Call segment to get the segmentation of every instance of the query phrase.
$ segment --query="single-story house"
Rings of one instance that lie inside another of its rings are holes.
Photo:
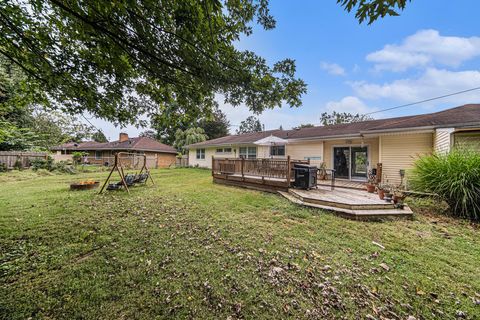
[[[154,139],[146,137],[139,137],[129,138],[128,134],[124,133],[120,133],[119,140],[110,142],[100,143],[91,141],[79,143],[68,143],[57,146],[51,148],[51,150],[56,152],[53,159],[61,160],[71,159],[72,152],[83,152],[87,154],[84,161],[93,164],[112,165],[114,159],[115,153],[124,152],[142,154],[146,155],[147,160],[147,164],[150,168],[167,167],[175,163],[177,152],[174,147],[161,143]]]
[[[291,159],[302,160],[310,160],[311,164],[319,165],[324,162],[327,169],[336,169],[336,178],[363,181],[367,180],[367,173],[370,168],[376,168],[378,163],[382,163],[382,181],[394,184],[400,184],[406,171],[413,166],[416,157],[434,152],[448,152],[453,146],[466,143],[477,146],[480,151],[480,104],[470,104],[434,113],[365,121],[353,123],[288,130],[274,130],[237,135],[231,135],[194,144],[188,146],[190,165],[211,168],[212,157],[225,158],[285,158],[289,155]],[[271,136],[286,142],[268,145],[262,145],[257,142]]]

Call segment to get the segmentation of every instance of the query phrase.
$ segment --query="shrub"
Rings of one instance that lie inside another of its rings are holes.
[[[0,172],[7,172],[7,165],[4,163],[0,163]]]
[[[40,158],[36,158],[30,161],[32,162],[30,163],[33,171],[36,171],[40,169],[44,169],[50,171],[52,171],[53,163],[53,159],[50,157],[46,158],[48,159]]]
[[[466,218],[477,221],[480,220],[480,153],[467,149],[456,149],[447,154],[435,154],[422,157],[415,162],[415,166],[411,173],[411,178],[408,180],[412,188],[419,191],[434,193],[441,197],[449,205],[453,215],[459,217]]]
[[[88,153],[84,152],[73,152],[72,154],[72,158],[75,165],[80,164],[82,160],[83,157],[88,155]]]
[[[75,174],[77,173],[75,169],[72,165],[65,161],[60,161],[55,163],[54,163],[51,169],[51,171],[56,171],[62,173]]]
[[[23,164],[21,160],[19,159],[17,159],[14,164],[13,167],[16,170],[22,170],[23,168]]]

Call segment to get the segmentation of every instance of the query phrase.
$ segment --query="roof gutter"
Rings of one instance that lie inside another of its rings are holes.
[[[310,137],[298,138],[286,139],[290,142],[305,141],[328,140],[333,140],[345,138],[358,138],[362,136],[359,132],[358,134],[345,134],[341,135],[325,136],[318,136]]]
[[[360,131],[361,134],[366,136],[375,133],[389,133],[407,131],[414,131],[416,132],[421,131],[428,132],[432,132],[436,129],[441,128],[450,128],[469,127],[480,126],[480,122],[476,121],[477,122],[471,122],[452,124],[447,124],[427,126],[418,127],[404,128],[385,129]]]
[[[416,127],[405,129],[407,128],[384,129],[386,130],[375,130],[361,131],[361,135],[366,137],[371,136],[377,136],[377,135],[385,133],[385,134],[392,133],[410,132],[417,133],[427,133],[434,132],[435,127],[433,126],[426,126],[422,127]]]

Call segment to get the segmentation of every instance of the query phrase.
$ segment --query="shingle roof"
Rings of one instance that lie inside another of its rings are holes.
[[[148,151],[168,153],[177,153],[176,149],[168,145],[161,143],[156,140],[146,137],[134,137],[122,142],[118,141],[119,140],[115,141],[103,143],[93,142],[93,141],[78,143],[68,143],[57,146],[51,148],[51,150],[73,150],[77,151],[98,150],[113,150],[144,151]]]
[[[344,124],[287,130],[273,130],[262,132],[227,136],[190,145],[187,147],[213,146],[235,144],[250,144],[269,135],[273,135],[285,139],[329,138],[337,136],[358,136],[362,134],[394,130],[409,130],[429,127],[433,128],[447,126],[452,126],[470,123],[480,124],[480,104],[469,104],[454,108],[438,112],[426,114],[383,119],[373,120]]]

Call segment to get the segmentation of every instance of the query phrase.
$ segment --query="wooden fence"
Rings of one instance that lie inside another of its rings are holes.
[[[40,158],[43,159],[48,159],[48,153],[44,152],[30,152],[8,151],[0,151],[0,163],[4,163],[8,169],[13,169],[16,163],[20,164],[22,168],[26,168],[30,167],[32,160]]]
[[[249,187],[266,191],[285,190],[290,187],[291,179],[294,176],[293,169],[295,163],[309,164],[309,160],[291,160],[289,156],[287,159],[256,159],[234,158],[212,158],[212,175],[215,182],[219,183]]]
[[[184,156],[180,158],[178,156],[176,159],[176,163],[174,164],[178,167],[188,167],[189,164],[188,157]]]

